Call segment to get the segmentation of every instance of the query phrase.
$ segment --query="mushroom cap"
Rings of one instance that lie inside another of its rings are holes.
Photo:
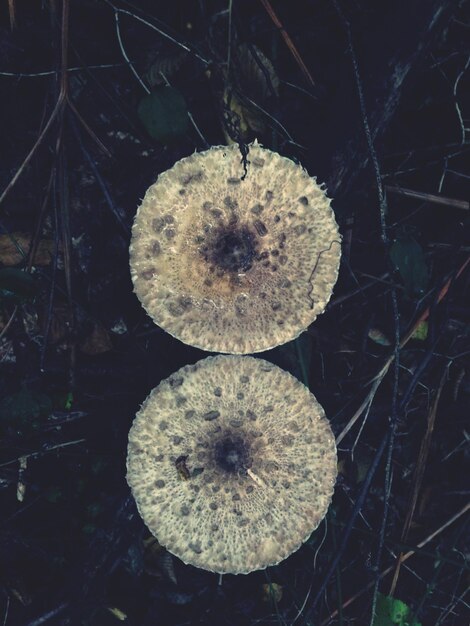
[[[218,146],[182,159],[161,175],[148,190],[135,218],[130,249],[131,273],[136,294],[155,323],[183,342],[208,351],[238,354],[253,353],[266,350],[294,339],[325,309],[337,278],[341,252],[340,237],[330,202],[324,190],[302,167],[255,142],[250,146],[247,173],[245,177],[238,146]]]
[[[317,527],[325,515],[332,497],[337,471],[335,439],[322,408],[307,388],[291,375],[269,362],[252,357],[219,355],[184,367],[158,385],[145,400],[130,430],[127,463],[127,479],[144,522],[160,543],[186,563],[218,573],[245,573],[275,565],[300,547]]]

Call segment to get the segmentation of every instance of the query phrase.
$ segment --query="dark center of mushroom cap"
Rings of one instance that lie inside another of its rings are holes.
[[[240,227],[238,228],[222,228],[216,234],[211,249],[210,259],[214,265],[223,270],[234,272],[245,272],[250,269],[257,252],[256,249],[256,239],[253,233],[246,227]]]
[[[251,465],[248,446],[242,438],[226,435],[215,444],[214,456],[217,466],[226,472],[235,474],[246,471]]]

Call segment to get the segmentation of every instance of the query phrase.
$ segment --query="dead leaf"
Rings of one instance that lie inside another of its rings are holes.
[[[117,620],[121,621],[125,621],[127,618],[127,614],[117,607],[107,607],[107,609]]]
[[[237,143],[237,136],[243,139],[247,139],[249,134],[250,128],[245,118],[244,112],[244,108],[239,99],[233,91],[229,89],[226,89],[223,96],[224,124],[223,130],[227,144],[230,145]]]
[[[57,303],[54,307],[51,313],[51,318],[49,324],[48,344],[55,345],[60,343],[69,337],[73,321],[72,314],[68,305],[64,303]],[[47,328],[49,312],[46,307],[40,312],[40,323],[43,334]]]
[[[230,87],[226,88],[223,94],[223,103],[225,123],[229,117],[231,124],[235,120],[239,137],[235,136],[229,129],[224,130],[228,145],[239,139],[248,140],[251,131],[258,135],[266,131],[266,117],[260,109],[265,109],[269,99],[279,97],[279,79],[271,62],[257,46],[245,44],[241,44],[236,49],[233,65],[233,75]]]
[[[280,602],[282,598],[283,592],[282,586],[276,583],[267,583],[262,585],[263,597],[263,602],[265,602],[275,606]]]
[[[112,349],[112,343],[107,330],[100,323],[95,321],[91,332],[79,343],[79,347],[82,352],[89,355],[101,354]]]
[[[236,68],[236,77],[241,89],[246,96],[260,104],[272,97],[277,97],[279,94],[279,79],[271,62],[263,52],[256,45],[240,44],[237,49]]]
[[[158,563],[159,567],[165,578],[177,585],[177,580],[175,572],[173,557],[168,551],[164,550],[159,556]]]
[[[392,344],[386,335],[380,330],[376,328],[371,328],[368,333],[368,337],[377,344],[383,346],[391,346]]]
[[[0,363],[4,364],[11,363],[9,364],[16,363],[16,355],[14,351],[14,344],[13,340],[10,340],[3,336],[0,340]]]
[[[162,546],[161,546],[156,538],[151,536],[143,541],[144,547],[144,568],[147,573],[153,576],[170,581],[176,585],[177,581],[174,566],[173,556]]]
[[[428,331],[428,323],[426,320],[419,323],[413,332],[411,339],[419,340],[420,341],[424,341],[427,339]]]
[[[4,234],[0,234],[0,263],[7,267],[16,266],[26,259],[31,246],[32,234],[15,232],[8,235]],[[37,266],[44,266],[49,265],[53,256],[55,245],[53,239],[41,239],[38,244],[33,264]],[[24,255],[20,252],[23,251]]]
[[[23,326],[30,339],[41,345],[43,340],[41,326],[40,328],[39,316],[37,308],[33,303],[25,303],[21,309],[21,315],[23,322]]]
[[[338,461],[337,466],[337,470],[338,474],[347,475],[346,463],[346,459],[342,459]]]
[[[158,56],[152,63],[146,75],[147,81],[151,87],[167,84],[165,79],[176,73],[182,66],[188,55],[187,51],[181,51],[175,54],[167,56]]]

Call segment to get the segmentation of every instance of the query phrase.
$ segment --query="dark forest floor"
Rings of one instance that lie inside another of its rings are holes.
[[[467,2],[342,2],[342,19],[334,2],[227,1],[177,0],[168,3],[91,0],[29,2],[4,1],[0,7],[0,376],[0,624],[4,626],[62,625],[249,624],[371,624],[372,606],[379,611],[373,625],[464,626],[470,615],[468,548],[470,351],[469,127],[470,123],[470,8]],[[260,355],[306,381],[330,418],[339,448],[339,478],[327,519],[300,550],[278,566],[244,576],[219,576],[185,565],[153,542],[136,512],[125,479],[127,435],[136,411],[151,389],[178,368],[208,355],[173,338],[151,322],[132,292],[128,263],[130,229],[138,202],[157,175],[191,152],[227,142],[230,132],[222,116],[224,88],[232,93],[231,107],[246,123],[236,138],[246,143],[254,139],[296,160],[328,186],[343,237],[343,255],[339,280],[327,310],[297,341]],[[394,113],[383,120],[375,63],[389,58],[377,34],[401,12],[409,11],[409,25],[428,3],[443,8],[442,17],[421,33],[404,27],[394,45],[408,51],[409,70],[392,97]],[[377,168],[364,135],[364,119],[372,125]],[[141,111],[147,88],[153,91],[149,114]],[[391,605],[404,611],[402,618],[386,616]],[[407,556],[392,585],[399,553]],[[347,139],[342,162],[333,159]],[[230,40],[231,73],[225,71]],[[358,130],[346,138],[345,124]],[[333,162],[346,173],[339,180]],[[405,605],[383,600],[390,594]],[[285,30],[276,27],[274,11]]]

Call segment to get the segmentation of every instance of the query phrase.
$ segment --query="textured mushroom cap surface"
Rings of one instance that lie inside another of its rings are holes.
[[[127,479],[144,522],[162,545],[186,563],[218,573],[245,573],[276,564],[288,556],[305,542],[324,517],[332,497],[337,471],[336,450],[334,437],[322,408],[307,388],[291,375],[266,361],[252,357],[216,356],[182,368],[155,388],[145,401],[130,430],[127,464]]]
[[[244,171],[238,146],[219,146],[183,159],[158,177],[158,181],[149,188],[135,218],[130,249],[131,272],[136,294],[155,323],[185,343],[210,351],[244,354],[266,350],[294,339],[325,309],[337,278],[341,249],[340,237],[329,199],[322,188],[300,165],[255,143],[249,148],[247,175],[243,180]]]

